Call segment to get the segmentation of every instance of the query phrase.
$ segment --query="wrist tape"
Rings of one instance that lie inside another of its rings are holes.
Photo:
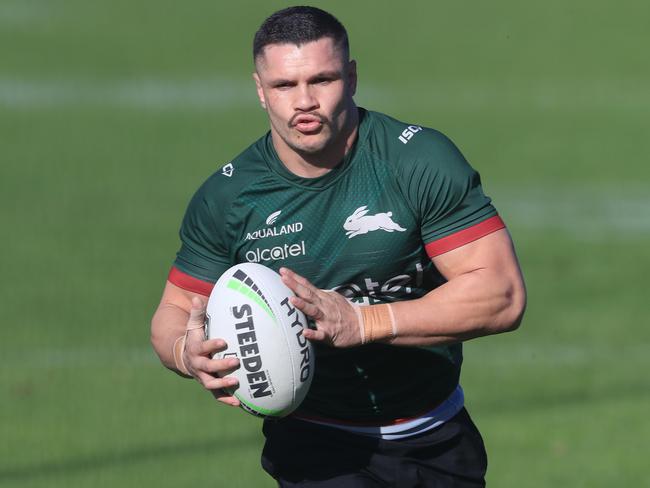
[[[360,306],[354,306],[358,318],[361,338],[361,344],[389,339],[396,337],[397,331],[397,324],[390,304],[378,304],[380,305]]]
[[[185,348],[188,333],[193,330],[204,329],[205,324],[198,325],[192,326],[188,323],[187,329],[184,334],[176,339],[173,345],[172,351],[175,364],[177,370],[188,377],[194,377],[189,371],[184,362],[183,355]]]
[[[173,356],[176,369],[185,375],[190,376],[189,371],[185,365],[183,358],[183,354],[185,347],[185,345],[187,334],[183,334],[182,336],[178,337],[175,341],[173,345]]]

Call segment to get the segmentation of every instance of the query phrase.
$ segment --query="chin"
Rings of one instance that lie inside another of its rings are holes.
[[[326,147],[328,141],[320,139],[319,140],[309,141],[297,141],[293,146],[294,150],[308,154],[316,154],[322,152]]]

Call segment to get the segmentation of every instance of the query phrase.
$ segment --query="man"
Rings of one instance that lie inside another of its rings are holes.
[[[238,367],[237,359],[212,360],[213,354],[226,348],[223,339],[204,340],[202,330],[206,298],[221,273],[237,262],[256,261],[280,272],[284,282],[297,294],[292,303],[315,321],[315,329],[303,333],[316,346],[316,371],[310,392],[300,408],[287,419],[264,421],[266,441],[261,464],[283,486],[483,486],[487,461],[481,437],[463,406],[463,392],[459,385],[462,341],[518,327],[525,307],[525,289],[510,237],[489,199],[482,192],[479,177],[448,138],[434,130],[408,124],[357,107],[353,99],[357,82],[355,62],[350,60],[346,30],[331,14],[311,7],[293,7],[274,13],[257,31],[254,43],[255,81],[260,102],[269,117],[270,131],[203,184],[189,205],[180,233],[182,243],[152,323],[152,342],[164,365],[180,374],[195,378],[221,402],[235,407],[239,402],[222,389],[238,385],[228,374]]]

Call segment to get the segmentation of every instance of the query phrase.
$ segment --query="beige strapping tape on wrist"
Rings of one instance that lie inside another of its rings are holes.
[[[192,376],[189,371],[184,362],[183,354],[185,347],[188,331],[204,328],[204,324],[200,326],[198,326],[187,328],[184,334],[176,339],[173,345],[173,356],[176,368],[183,374],[191,377]]]
[[[175,365],[177,370],[186,375],[189,375],[189,372],[186,367],[184,363],[183,357],[183,353],[185,345],[186,337],[186,333],[176,339],[173,345],[173,356]]]
[[[397,324],[390,304],[379,304],[381,305],[359,306],[355,307],[355,311],[359,320],[360,332],[362,344],[368,343],[396,337],[397,333]]]

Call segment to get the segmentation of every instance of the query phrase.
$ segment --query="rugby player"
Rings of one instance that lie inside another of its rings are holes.
[[[335,17],[313,7],[292,7],[276,12],[265,21],[255,35],[253,53],[258,98],[270,121],[270,131],[207,179],[190,202],[180,230],[181,246],[171,269],[159,306],[152,320],[152,343],[163,364],[181,375],[197,379],[220,402],[237,407],[239,401],[221,389],[238,384],[228,374],[238,367],[237,359],[211,360],[212,354],[225,349],[223,340],[203,338],[204,303],[219,275],[237,262],[257,262],[279,271],[284,282],[297,294],[292,303],[315,321],[316,328],[303,333],[315,345],[317,370],[309,393],[301,407],[288,418],[264,421],[265,444],[261,464],[282,486],[331,487],[409,486],[464,487],[484,486],[487,459],[482,439],[465,409],[463,391],[459,383],[463,340],[517,329],[525,309],[526,292],[509,233],[489,198],[484,195],[479,177],[452,142],[440,132],[357,107],[353,98],[357,85],[356,63],[350,59],[347,32]]]

